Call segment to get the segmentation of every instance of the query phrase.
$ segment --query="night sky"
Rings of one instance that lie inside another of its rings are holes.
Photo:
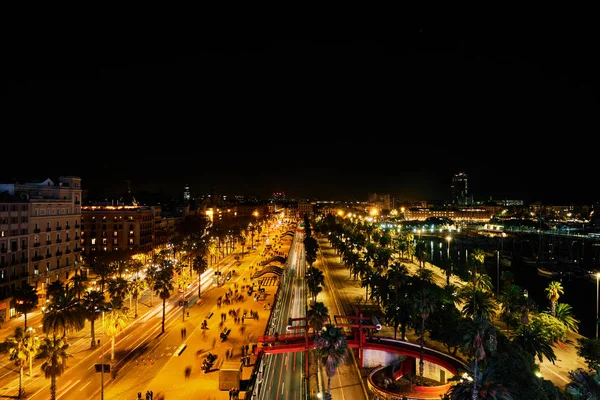
[[[598,200],[598,66],[592,55],[597,51],[584,30],[514,30],[510,32],[407,28],[389,36],[359,40],[264,40],[198,41],[193,47],[161,46],[99,46],[84,52],[51,51],[29,55],[22,79],[9,81],[9,94],[13,95],[12,134],[4,137],[2,177],[80,175],[85,188],[109,194],[119,180],[129,180],[140,189],[178,194],[187,182],[196,196],[209,191],[266,198],[274,191],[284,191],[289,198],[348,199],[366,200],[368,193],[387,193],[410,200],[449,199],[452,174],[466,172],[474,198],[516,198],[547,203],[590,203]]]

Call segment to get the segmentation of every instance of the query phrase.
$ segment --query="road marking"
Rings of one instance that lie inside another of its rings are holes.
[[[60,395],[56,397],[56,400],[60,399],[63,395],[64,395],[72,388],[81,381],[79,380],[77,380],[71,384],[64,389]]]
[[[79,390],[81,391],[91,383],[91,381],[89,381]]]

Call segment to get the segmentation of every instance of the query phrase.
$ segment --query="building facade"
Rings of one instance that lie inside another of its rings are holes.
[[[468,182],[468,178],[467,174],[461,172],[453,175],[451,183],[452,204],[457,205],[468,205],[472,203],[469,200]]]
[[[34,286],[37,290],[39,304],[45,304],[45,287],[54,280],[67,281],[81,265],[81,249],[79,245],[81,205],[81,179],[77,177],[59,177],[57,183],[50,179],[39,182],[0,184],[0,263],[0,321],[16,316],[12,296],[15,289],[26,284]]]
[[[80,244],[86,258],[91,259],[101,256],[105,253],[123,250],[130,250],[138,253],[151,254],[154,248],[156,214],[154,207],[148,206],[122,205],[91,205],[82,207],[81,216],[82,232]]]

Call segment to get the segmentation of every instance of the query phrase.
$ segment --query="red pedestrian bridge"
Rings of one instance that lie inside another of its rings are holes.
[[[373,368],[367,380],[369,389],[381,398],[388,399],[397,398],[404,395],[412,399],[439,399],[441,394],[446,393],[450,387],[449,378],[458,375],[465,366],[465,361],[423,345],[424,373],[427,382],[437,382],[428,386],[413,385],[411,378],[419,374],[419,364],[421,349],[420,344],[385,337],[373,336],[366,333],[382,329],[376,320],[363,318],[362,314],[357,316],[336,316],[334,325],[343,328],[347,334],[346,339],[349,348],[354,349],[358,359],[359,368]],[[257,340],[261,345],[254,348],[255,355],[264,354],[275,354],[304,351],[308,354],[309,350],[314,349],[314,333],[306,324],[306,318],[289,319],[288,333],[261,336]],[[294,321],[304,321],[304,325],[294,325]],[[342,323],[337,320],[349,319],[351,323]],[[305,363],[305,373],[308,377],[308,363]]]

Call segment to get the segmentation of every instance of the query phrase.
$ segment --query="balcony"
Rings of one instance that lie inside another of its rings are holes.
[[[70,225],[66,225],[65,229],[67,230],[71,229],[71,226]]]
[[[66,242],[70,242],[71,240],[68,236],[65,240]]]
[[[38,247],[42,244],[39,242],[35,242],[34,245],[34,247]]]
[[[46,230],[46,232],[51,232],[51,228],[49,227],[47,227]]]
[[[74,252],[81,252],[82,249],[81,248],[78,248],[74,249]]]
[[[75,225],[76,230],[77,229],[81,228],[80,227],[80,226],[77,222]]]
[[[35,228],[34,231],[34,233],[39,233],[42,231],[38,228]]]
[[[46,240],[46,245],[51,245],[52,242],[49,240],[47,242]]]
[[[0,253],[7,253],[7,251],[8,249],[4,247],[0,249]]]
[[[57,231],[61,231],[62,229],[62,227],[61,226],[57,226],[56,229]]]
[[[33,258],[32,256],[32,261],[36,262],[44,260],[43,259],[43,257],[41,256],[34,256]]]
[[[46,258],[48,259],[52,257],[52,254],[48,253],[47,255],[46,253]]]
[[[54,254],[57,256],[62,256],[63,254],[63,252],[62,251],[58,251]]]
[[[69,249],[65,251],[66,254],[70,254],[71,252],[71,250]]]

